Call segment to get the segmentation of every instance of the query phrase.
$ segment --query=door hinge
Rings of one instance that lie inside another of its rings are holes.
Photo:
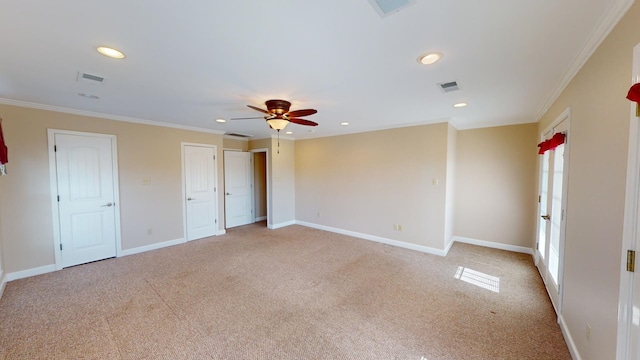
[[[60,242],[60,247],[59,245],[61,252],[63,249],[62,242],[61,244]]]
[[[539,248],[539,243],[536,243],[536,250],[540,249]]]
[[[541,195],[539,195],[538,198],[538,203],[542,202],[541,201]]]
[[[58,146],[54,145],[54,152],[57,152],[57,147]]]
[[[217,219],[213,220],[215,221],[215,224],[217,224]]]
[[[627,253],[627,264],[626,268],[628,272],[634,272],[635,268],[635,251],[633,250],[628,250]]]
[[[57,201],[60,202],[60,197],[61,196],[57,195]]]

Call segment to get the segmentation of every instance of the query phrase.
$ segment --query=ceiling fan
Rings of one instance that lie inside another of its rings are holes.
[[[289,101],[283,100],[269,100],[265,102],[267,110],[250,105],[246,105],[252,109],[267,114],[262,117],[232,118],[231,120],[257,119],[264,118],[272,129],[278,131],[282,130],[290,123],[308,126],[315,126],[319,125],[315,122],[300,118],[300,117],[312,115],[318,112],[314,109],[306,109],[289,111],[291,104]]]

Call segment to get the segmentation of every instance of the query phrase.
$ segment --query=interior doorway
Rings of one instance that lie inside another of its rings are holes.
[[[253,169],[254,191],[254,222],[268,221],[268,195],[267,186],[268,178],[267,174],[268,170],[267,165],[267,153],[266,149],[262,149],[258,150],[252,150],[253,158]]]

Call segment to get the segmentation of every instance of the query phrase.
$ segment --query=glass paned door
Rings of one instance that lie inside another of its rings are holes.
[[[540,172],[540,193],[537,247],[537,264],[555,309],[559,314],[560,304],[560,294],[562,267],[564,235],[564,217],[566,186],[565,182],[567,163],[565,155],[567,147],[566,142],[541,155]],[[557,133],[568,133],[568,120],[564,119],[544,133],[543,141],[550,138]]]

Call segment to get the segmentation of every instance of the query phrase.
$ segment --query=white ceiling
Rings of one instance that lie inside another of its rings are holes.
[[[66,111],[98,113],[110,118],[160,122],[227,132],[244,133],[260,138],[274,134],[263,120],[240,120],[217,124],[215,118],[261,116],[246,104],[262,107],[267,99],[290,99],[293,109],[314,108],[319,113],[305,118],[320,123],[314,128],[290,124],[291,138],[300,139],[451,120],[458,129],[535,122],[633,0],[548,0],[530,1],[488,0],[424,0],[382,19],[367,0],[242,0],[230,1],[124,0],[0,1],[0,6],[0,102],[49,108],[60,107]],[[94,51],[100,45],[115,47],[128,55],[124,60],[109,59]],[[78,70],[105,77],[103,85],[87,85],[76,81]],[[444,54],[441,61],[429,67],[417,63],[418,56],[431,50]],[[456,80],[462,90],[444,94],[436,84]],[[451,104],[462,100],[469,103],[467,108],[454,109]],[[81,97],[77,93],[96,94],[98,100]],[[351,123],[349,127],[339,126],[344,120]]]

